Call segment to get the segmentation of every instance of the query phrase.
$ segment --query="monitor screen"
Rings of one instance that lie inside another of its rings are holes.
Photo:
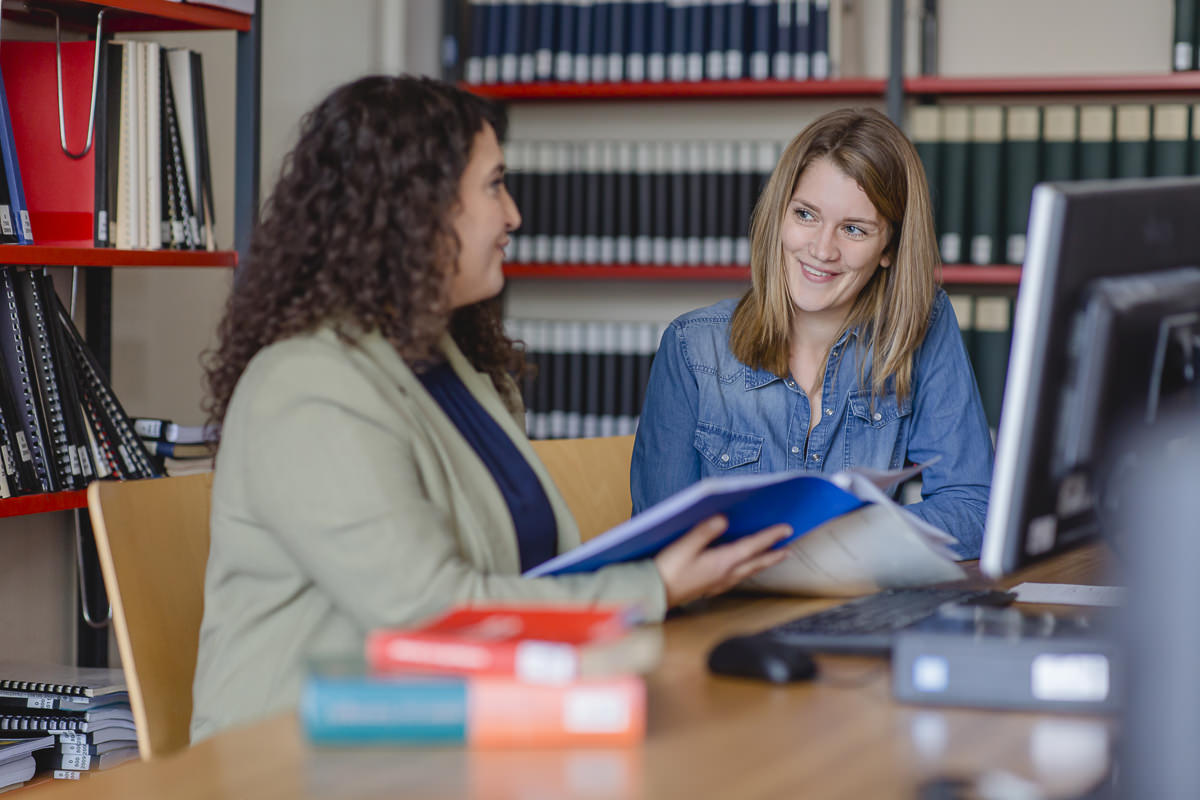
[[[981,563],[982,572],[995,578],[1096,536],[1106,513],[1119,503],[1120,472],[1153,455],[1114,451],[1115,443],[1140,440],[1114,434],[1131,426],[1149,426],[1179,406],[1196,408],[1200,395],[1200,267],[1200,178],[1046,183],[1035,188],[1031,206],[1027,254],[1021,278]]]

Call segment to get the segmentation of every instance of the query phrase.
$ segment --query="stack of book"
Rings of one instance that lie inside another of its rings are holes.
[[[0,56],[0,168],[0,242],[49,244],[146,249],[214,250],[212,184],[200,53],[184,49],[169,49],[152,42],[108,41],[99,50],[95,82],[90,79],[96,54],[93,42],[63,42],[59,55],[54,42],[6,41]],[[87,138],[60,144],[59,127],[65,108],[71,130],[89,131]]]
[[[0,741],[0,788],[8,782],[22,782],[32,777],[32,761],[36,761],[37,771],[48,771],[54,779],[78,780],[87,772],[106,769],[138,757],[136,732],[123,673],[120,669],[67,667],[58,665],[0,662],[0,739],[25,743],[16,744]]]
[[[640,742],[645,735],[646,701],[642,673],[652,669],[661,655],[661,634],[657,629],[635,627],[638,619],[629,608],[489,605],[454,609],[419,628],[375,630],[367,639],[365,661],[317,662],[306,682],[301,701],[301,720],[310,739],[319,744],[391,743],[420,745],[454,743],[475,747],[622,746]]]
[[[4,266],[0,268],[0,304],[7,313],[0,327],[0,497],[83,489],[94,478],[151,478],[161,474],[140,444],[131,423],[94,356],[87,347],[55,291],[46,269]]]
[[[164,472],[171,476],[211,470],[215,451],[215,431],[203,425],[182,425],[167,419],[142,417],[132,419],[133,427],[147,451]]]

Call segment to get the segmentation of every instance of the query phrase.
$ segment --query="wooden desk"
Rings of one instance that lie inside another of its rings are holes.
[[[900,706],[891,699],[888,667],[880,660],[823,656],[819,680],[780,688],[708,675],[703,656],[718,639],[785,620],[831,601],[729,596],[712,602],[706,609],[667,621],[664,662],[649,678],[649,735],[643,747],[624,750],[492,751],[387,749],[315,750],[304,742],[294,717],[286,715],[223,734],[178,755],[97,774],[80,783],[53,782],[19,794],[32,800],[59,798],[334,798],[557,798],[561,797],[722,798],[911,798],[918,782],[935,775],[976,775],[987,768],[1003,768],[1060,793],[1077,793],[1099,777],[1110,724],[1101,718]],[[1070,553],[1013,579],[1100,583],[1102,554],[1094,548]]]

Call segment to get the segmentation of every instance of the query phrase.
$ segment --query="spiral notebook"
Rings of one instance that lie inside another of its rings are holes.
[[[0,301],[4,309],[4,317],[0,322],[0,354],[7,369],[10,393],[15,403],[18,420],[14,427],[19,453],[23,458],[27,452],[37,480],[37,491],[52,492],[60,489],[54,467],[49,442],[45,441],[43,432],[48,429],[44,426],[34,375],[26,355],[27,350],[19,308],[14,268],[9,266],[0,267]]]

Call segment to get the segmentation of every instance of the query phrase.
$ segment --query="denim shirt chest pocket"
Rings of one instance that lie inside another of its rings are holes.
[[[847,405],[844,468],[867,465],[875,466],[886,464],[890,470],[901,466],[906,452],[909,423],[912,411],[911,396],[899,403],[894,393],[874,398],[868,389],[850,391]]]
[[[735,469],[742,472],[759,472],[762,449],[764,438],[754,434],[731,431],[715,425],[701,421],[697,425],[694,438],[694,447],[703,459],[702,470],[705,474],[721,474]]]

